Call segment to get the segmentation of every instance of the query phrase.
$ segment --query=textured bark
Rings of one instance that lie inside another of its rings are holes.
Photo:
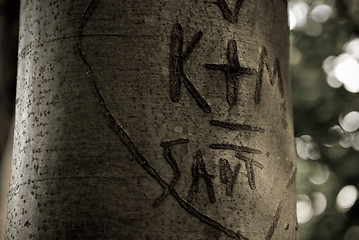
[[[254,1],[244,0],[232,1],[106,0],[63,0],[47,1],[22,1],[15,138],[11,185],[9,195],[7,239],[295,239],[296,224],[295,205],[295,172],[289,78],[288,73],[288,34],[286,4],[283,0]]]

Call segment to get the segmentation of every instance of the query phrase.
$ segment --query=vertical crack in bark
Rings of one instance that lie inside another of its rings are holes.
[[[98,6],[100,0],[91,0],[91,1],[82,17],[79,28],[78,39],[75,49],[76,53],[86,67],[86,72],[96,99],[102,110],[105,118],[109,126],[119,138],[143,169],[149,173],[159,184],[163,189],[168,189],[170,193],[182,208],[202,222],[222,232],[232,238],[242,240],[247,240],[249,239],[242,235],[238,232],[235,232],[225,227],[216,221],[205,215],[192,206],[186,201],[182,199],[174,188],[168,184],[150,164],[144,156],[140,152],[114,116],[108,107],[106,101],[97,85],[93,68],[87,60],[82,48],[82,39],[84,35],[84,30],[86,25]]]
[[[285,197],[286,197],[288,189],[293,183],[295,181],[296,171],[296,167],[293,167],[291,173],[291,175],[288,181],[285,186],[283,191],[282,198],[278,204],[277,208],[276,209],[274,217],[269,229],[265,238],[265,240],[271,240],[274,234],[276,228],[277,228],[281,213],[283,206],[283,202]]]

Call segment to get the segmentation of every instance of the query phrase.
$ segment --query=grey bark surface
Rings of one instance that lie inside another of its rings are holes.
[[[6,234],[6,239],[252,239],[296,239],[294,144],[288,69],[288,34],[286,4],[283,0],[254,1],[244,0],[232,1],[106,0],[56,0],[52,1],[24,0],[21,6],[18,78],[14,149]]]

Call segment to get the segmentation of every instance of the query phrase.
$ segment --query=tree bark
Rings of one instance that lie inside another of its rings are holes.
[[[20,38],[15,139],[11,184],[9,196],[7,239],[296,239],[294,146],[288,68],[288,34],[286,4],[284,0],[256,1],[243,0],[233,1],[106,0],[24,1],[21,8]]]

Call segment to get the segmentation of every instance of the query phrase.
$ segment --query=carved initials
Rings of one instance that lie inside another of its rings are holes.
[[[235,40],[229,40],[227,47],[227,58],[228,64],[205,64],[205,68],[209,69],[221,71],[225,73],[226,83],[227,101],[230,106],[237,104],[238,94],[238,83],[240,75],[251,74],[255,74],[255,69],[247,68],[241,66],[239,62],[237,50],[237,44]]]
[[[226,150],[231,150],[235,151],[235,157],[245,162],[245,167],[246,169],[248,182],[251,189],[254,190],[256,189],[254,173],[253,165],[261,169],[263,169],[263,165],[256,161],[243,155],[242,153],[244,152],[254,154],[259,154],[263,153],[260,150],[248,148],[248,147],[241,146],[229,144],[211,144],[210,147],[211,149]]]
[[[245,167],[246,169],[248,182],[251,189],[254,190],[256,189],[255,178],[253,166],[254,166],[254,160],[247,157],[238,152],[235,155],[235,157],[239,159],[244,161],[245,163]],[[263,168],[262,164],[257,167]]]
[[[260,53],[260,60],[258,69],[258,73],[256,83],[254,97],[254,103],[259,104],[261,100],[261,93],[263,81],[263,77],[264,67],[268,71],[269,75],[270,82],[272,86],[275,84],[275,80],[277,76],[278,82],[278,88],[280,93],[281,99],[280,108],[282,112],[282,123],[284,128],[288,127],[287,126],[287,123],[285,117],[286,109],[286,105],[284,97],[284,91],[282,75],[281,70],[280,63],[278,58],[275,58],[273,67],[271,70],[269,63],[269,59],[268,57],[266,48],[263,46]]]
[[[237,0],[236,3],[234,10],[234,12],[231,11],[226,1],[224,0],[217,0],[217,4],[221,10],[225,19],[232,23],[236,23],[238,20],[239,11],[244,0]]]
[[[215,203],[216,201],[213,185],[212,179],[215,177],[207,172],[201,151],[197,151],[194,156],[193,159],[194,161],[192,165],[192,182],[190,188],[188,192],[187,200],[188,202],[192,202],[193,200],[193,196],[194,192],[198,192],[199,190],[199,182],[200,178],[203,178],[205,182],[209,199],[211,203]]]
[[[232,170],[227,159],[220,158],[222,159],[219,160],[220,166],[220,179],[222,183],[226,185],[226,195],[228,196],[232,196],[233,192],[233,188],[236,180],[239,173],[240,167],[241,166],[240,163],[237,163],[234,168],[234,171],[232,171]]]
[[[173,173],[173,177],[168,187],[164,189],[162,195],[156,199],[152,205],[155,207],[159,205],[169,194],[169,188],[173,188],[180,178],[181,175],[176,161],[175,160],[172,153],[172,147],[179,144],[185,144],[189,142],[189,140],[187,139],[180,139],[172,141],[164,142],[163,141],[160,145],[163,149],[163,155],[168,164],[171,166]]]
[[[275,82],[275,79],[277,76],[278,80],[278,86],[281,97],[284,98],[284,94],[283,81],[281,72],[280,63],[278,58],[275,58],[273,69],[270,68],[268,54],[267,56],[267,51],[265,47],[262,47],[260,54],[260,59],[256,84],[255,92],[254,96],[254,100],[256,104],[259,104],[261,100],[261,91],[262,87],[263,77],[264,68],[266,68],[269,74],[270,80],[271,85],[273,86]]]
[[[181,84],[182,79],[187,89],[198,105],[204,112],[209,113],[212,111],[209,105],[206,101],[201,95],[188,78],[184,72],[183,67],[185,63],[196,46],[199,42],[203,34],[200,30],[193,38],[186,50],[183,53],[183,39],[184,39],[182,26],[178,23],[175,23],[172,28],[170,46],[170,55],[169,78],[169,87],[170,97],[173,102],[179,102],[181,95]]]

